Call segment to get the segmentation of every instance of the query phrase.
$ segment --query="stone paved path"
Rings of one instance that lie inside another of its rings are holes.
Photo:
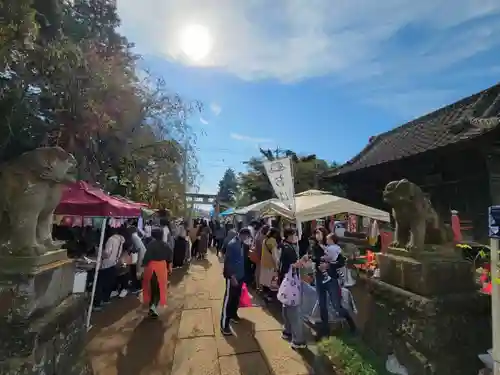
[[[136,297],[131,296],[115,302],[104,311],[95,315],[87,347],[96,375],[295,375],[320,374],[315,368],[315,356],[309,351],[300,354],[292,349],[281,338],[281,325],[272,313],[261,307],[251,307],[238,310],[243,322],[235,326],[236,337],[222,337],[218,328],[224,288],[220,263],[217,257],[210,253],[207,260],[192,264],[188,270],[174,270],[169,291],[168,306],[157,321],[144,318],[145,313]]]

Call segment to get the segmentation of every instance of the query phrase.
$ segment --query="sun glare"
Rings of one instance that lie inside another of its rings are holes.
[[[180,37],[180,47],[183,53],[190,59],[194,61],[199,61],[205,58],[210,52],[212,48],[213,42],[212,38],[208,29],[201,25],[190,25],[182,30]]]

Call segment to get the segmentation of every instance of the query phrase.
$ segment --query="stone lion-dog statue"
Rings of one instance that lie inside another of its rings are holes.
[[[58,245],[53,241],[52,236],[53,213],[61,199],[63,184],[75,181],[72,175],[77,163],[73,155],[58,147],[42,147],[22,154],[17,158],[0,165],[0,256],[37,256],[45,254],[47,251],[56,249]]]
[[[437,245],[443,245],[453,241],[453,233],[450,226],[443,223],[431,203],[429,199],[417,185],[405,179],[398,181],[393,181],[387,184],[384,190],[383,195],[384,201],[392,207],[392,212],[395,222],[395,227],[394,240],[391,244],[392,247],[399,248],[403,248],[414,253],[423,251],[426,244]]]

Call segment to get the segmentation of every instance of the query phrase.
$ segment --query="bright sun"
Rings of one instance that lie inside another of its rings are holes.
[[[211,50],[213,45],[213,41],[209,31],[207,28],[201,25],[193,25],[186,26],[182,31],[180,37],[180,47],[183,53],[189,58],[194,61],[199,61],[205,58],[209,54]]]

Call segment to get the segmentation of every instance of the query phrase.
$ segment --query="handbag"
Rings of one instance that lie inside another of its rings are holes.
[[[301,283],[300,279],[297,274],[291,266],[281,284],[278,291],[277,298],[283,305],[288,306],[299,306],[301,302]]]
[[[252,263],[257,264],[261,263],[260,262],[260,258],[256,248],[254,247],[253,247],[249,250],[248,257]]]

